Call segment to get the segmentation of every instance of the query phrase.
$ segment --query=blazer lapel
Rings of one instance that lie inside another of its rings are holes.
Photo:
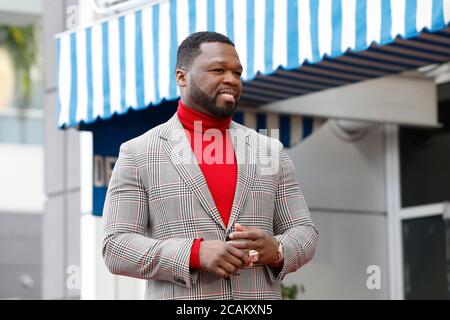
[[[233,141],[233,145],[238,163],[238,172],[236,189],[233,203],[232,210],[227,228],[227,235],[233,226],[242,210],[246,201],[254,180],[256,172],[256,157],[255,148],[252,148],[252,142],[249,135],[249,129],[243,127],[238,125],[232,120],[229,127]]]
[[[196,197],[204,209],[215,221],[219,225],[225,230],[225,226],[216,206],[213,199],[205,179],[194,154],[191,146],[187,138],[182,125],[175,114],[166,124],[162,130],[160,136],[165,140],[162,144],[164,150],[175,167],[177,171],[188,187]]]

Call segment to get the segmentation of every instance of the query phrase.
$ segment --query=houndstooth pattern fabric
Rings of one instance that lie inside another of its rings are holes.
[[[238,164],[238,173],[236,191],[229,223],[226,229],[181,125],[175,113],[169,121],[121,145],[119,157],[113,170],[107,194],[103,213],[104,225],[103,255],[106,266],[113,273],[147,280],[145,298],[150,299],[281,299],[280,282],[286,274],[296,271],[313,257],[318,237],[318,233],[310,218],[308,209],[296,179],[293,163],[278,140],[269,138],[234,122],[230,123],[229,129],[234,132],[234,147]],[[224,240],[233,230],[236,222],[246,226],[254,226],[263,229],[283,243],[285,260],[282,270],[276,274],[269,266],[257,265],[245,268],[228,279],[223,279],[209,272],[189,269],[191,247],[195,238],[210,240]]]

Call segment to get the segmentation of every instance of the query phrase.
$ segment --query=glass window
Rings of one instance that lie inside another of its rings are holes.
[[[439,103],[439,122],[444,126],[438,129],[404,128],[400,128],[400,157],[401,185],[402,207],[407,207],[442,202],[450,200],[450,100]]]
[[[41,145],[43,141],[43,100],[42,69],[42,54],[39,46],[40,32],[40,25],[15,26],[0,25],[0,77],[1,81],[0,92],[0,143]]]
[[[448,299],[448,293],[447,271],[446,250],[446,224],[442,215],[436,216],[404,220],[402,223],[404,268],[404,279],[405,299]]]

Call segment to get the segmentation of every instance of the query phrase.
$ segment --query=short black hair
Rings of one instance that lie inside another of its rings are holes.
[[[231,46],[235,47],[234,43],[226,36],[216,32],[212,32],[206,31],[204,32],[199,32],[193,33],[186,38],[182,42],[178,47],[176,68],[189,68],[197,56],[201,54],[200,47],[203,42],[204,43],[219,42],[231,45]]]

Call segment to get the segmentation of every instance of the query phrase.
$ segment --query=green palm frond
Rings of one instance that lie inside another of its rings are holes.
[[[34,25],[23,26],[10,26],[0,25],[0,47],[3,47],[8,50],[12,58],[17,75],[20,82],[21,90],[19,105],[22,109],[27,107],[30,103],[32,94],[31,68],[37,63],[38,45],[36,33],[36,29]]]
[[[298,290],[298,289],[297,285],[294,285],[288,286],[284,284],[281,284],[282,291],[282,295],[283,299],[292,299],[292,300],[297,298]]]

